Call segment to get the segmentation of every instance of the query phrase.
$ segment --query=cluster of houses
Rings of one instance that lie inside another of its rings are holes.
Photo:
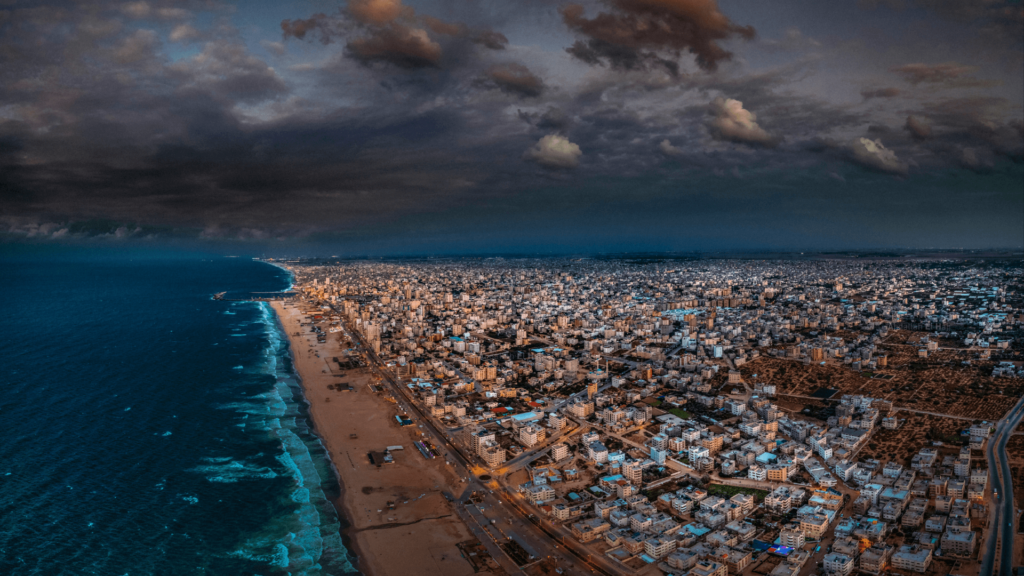
[[[972,520],[983,517],[987,473],[971,464],[971,449],[982,448],[991,425],[972,426],[970,444],[956,456],[926,447],[906,467],[857,457],[876,431],[900,426],[891,400],[844,394],[827,420],[812,420],[779,408],[775,385],[744,380],[740,368],[762,356],[865,370],[884,369],[890,360],[880,344],[891,329],[910,327],[961,340],[980,358],[994,360],[994,377],[1024,377],[1024,364],[1013,360],[1009,333],[1024,324],[1019,294],[1006,289],[1003,275],[987,268],[961,269],[956,275],[923,266],[835,262],[751,262],[705,261],[645,266],[609,261],[485,261],[349,264],[299,267],[298,290],[359,330],[370,347],[402,380],[417,403],[488,469],[526,465],[530,480],[518,486],[522,496],[583,543],[606,542],[611,557],[657,563],[666,573],[698,576],[735,574],[762,552],[783,556],[771,576],[795,576],[813,556],[804,548],[835,527],[835,538],[822,564],[830,574],[877,573],[887,566],[924,572],[935,555],[963,557],[978,547]],[[741,481],[765,490],[764,510],[788,520],[770,530],[746,520],[756,507],[753,496],[741,492],[724,499],[692,485],[648,499],[649,490],[671,480],[704,476],[720,482]],[[920,358],[939,350],[938,337],[916,340]],[[899,547],[886,544],[897,530],[905,536]],[[539,464],[527,466],[542,451],[549,456]]]

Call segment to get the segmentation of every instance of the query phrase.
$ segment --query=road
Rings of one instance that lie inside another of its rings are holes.
[[[503,530],[539,558],[546,556],[555,558],[565,574],[574,575],[595,573],[595,569],[611,576],[622,573],[602,558],[588,559],[588,551],[573,542],[565,546],[561,546],[528,518],[529,514],[518,505],[509,500],[510,492],[502,497],[498,483],[492,480],[489,484],[478,477],[487,472],[472,462],[413,402],[405,386],[400,383],[382,360],[364,340],[361,333],[345,319],[342,323],[346,333],[358,346],[371,366],[381,377],[386,386],[390,387],[398,405],[405,411],[418,417],[420,426],[433,440],[438,447],[446,448],[445,458],[450,460],[458,476],[468,478],[465,493],[475,491],[481,496],[483,508],[494,511],[493,519],[512,518],[512,524],[507,524]],[[497,544],[490,538],[494,536],[492,531],[484,528],[492,517],[488,515],[486,522],[480,522],[481,516],[474,516],[471,506],[466,506],[464,510],[458,510],[458,514],[465,520],[469,517],[475,518],[478,522],[466,522],[471,531],[479,536],[484,532],[489,536],[481,541],[490,551]],[[345,314],[331,305],[332,309],[344,319]],[[457,510],[461,504],[456,496],[453,505]],[[499,563],[506,565],[505,559],[499,559]]]
[[[574,435],[578,432],[586,431],[586,427],[581,427],[575,425],[567,427],[543,441],[533,448],[527,450],[503,463],[502,468],[504,472],[502,476],[507,476],[525,466],[529,465],[535,460],[543,456],[549,447],[559,442],[564,438]]]
[[[1006,452],[1006,444],[1024,415],[1024,396],[996,425],[996,432],[989,440],[986,448],[992,487],[1000,492],[994,499],[990,521],[991,529],[982,561],[982,574],[996,574],[994,570],[998,547],[999,576],[1009,576],[1012,572],[1016,514],[1013,492],[1013,482]]]
[[[500,543],[493,533],[487,529],[486,522],[482,522],[471,514],[468,506],[463,506],[456,502],[453,507],[459,517],[466,525],[470,531],[484,546],[499,565],[511,574],[517,574],[521,571],[515,564],[500,548]]]
[[[895,415],[899,412],[906,412],[929,415],[946,418],[962,420],[972,422],[980,419],[961,416],[957,416],[940,413],[911,409],[903,407],[894,406],[893,410],[891,415]]]

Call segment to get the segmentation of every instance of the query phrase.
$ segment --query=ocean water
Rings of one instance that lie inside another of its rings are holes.
[[[339,535],[339,519],[329,500],[338,489],[324,449],[312,431],[284,337],[269,306],[263,303],[214,301],[213,293],[286,290],[292,281],[285,271],[250,259],[140,252],[117,254],[79,250],[28,254],[6,251],[0,262],[0,575],[307,575],[356,573]]]

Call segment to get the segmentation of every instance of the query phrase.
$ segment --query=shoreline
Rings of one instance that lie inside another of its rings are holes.
[[[295,301],[274,301],[269,304],[277,319],[278,328],[287,338],[294,371],[307,406],[311,429],[323,445],[338,488],[338,497],[331,500],[339,519],[342,541],[356,570],[366,576],[397,576],[410,573],[442,576],[471,575],[475,572],[458,545],[474,538],[448,501],[450,491],[457,500],[462,490],[458,475],[441,459],[425,460],[413,446],[421,433],[416,426],[400,427],[395,419],[398,407],[370,387],[372,376],[368,368],[341,367],[334,359],[343,360],[348,357],[342,332],[329,334],[326,343],[318,343],[306,320],[305,310],[312,310],[311,305]],[[395,445],[404,446],[404,450],[391,452],[395,463],[375,467],[367,455]],[[395,555],[397,545],[407,552]]]
[[[376,576],[361,569],[359,564],[362,557],[358,544],[350,535],[349,529],[352,525],[351,519],[343,504],[346,489],[337,465],[328,448],[324,437],[320,430],[312,412],[312,405],[307,395],[307,391],[296,361],[294,343],[285,328],[281,314],[274,306],[269,305],[274,316],[276,328],[288,343],[289,357],[291,361],[295,379],[298,383],[302,394],[302,400],[306,407],[303,416],[308,421],[310,430],[323,446],[326,459],[332,475],[336,489],[337,496],[327,498],[331,504],[338,518],[342,544],[351,559],[351,563],[358,573],[364,576]],[[285,268],[277,266],[288,273],[292,281],[289,285],[289,289],[293,286],[294,276]]]
[[[328,498],[339,521],[339,535],[350,560],[357,573],[366,576],[377,576],[360,565],[364,556],[357,541],[353,538],[350,529],[353,524],[352,517],[344,505],[346,488],[338,467],[316,419],[313,414],[312,405],[306,385],[297,360],[296,343],[285,327],[282,312],[272,301],[267,303],[274,316],[276,328],[288,343],[288,350],[294,376],[299,385],[306,408],[304,417],[308,420],[311,432],[320,440],[333,478],[337,496]],[[286,267],[275,262],[260,261],[287,273],[288,285],[285,290],[292,290],[295,285],[295,274]]]

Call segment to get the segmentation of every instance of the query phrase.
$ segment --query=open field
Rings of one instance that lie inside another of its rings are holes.
[[[690,413],[682,409],[678,408],[670,408],[668,412],[680,418],[684,419],[688,419],[691,417]]]
[[[1013,480],[1014,498],[1019,508],[1024,508],[1024,436],[1012,435],[1007,444],[1006,450]]]
[[[707,491],[709,495],[717,496],[728,499],[737,494],[749,494],[753,496],[757,502],[761,502],[768,495],[768,491],[742,487],[718,484],[708,484]]]
[[[890,357],[889,366],[874,373],[854,371],[848,366],[836,364],[805,364],[795,360],[775,358],[758,358],[743,366],[740,371],[748,382],[760,382],[776,385],[779,394],[810,396],[821,387],[839,390],[833,398],[837,400],[844,394],[857,394],[892,400],[895,406],[995,422],[1010,408],[1024,391],[1024,383],[1016,379],[991,377],[992,366],[988,363],[961,364],[971,356],[965,352],[941,350],[929,358],[920,360],[915,354],[899,354],[897,358]]]
[[[930,415],[898,412],[897,417],[905,421],[897,430],[878,429],[859,455],[864,458],[873,458],[882,461],[895,461],[905,465],[909,465],[911,457],[924,447],[929,446],[935,441],[939,441],[958,450],[960,446],[966,443],[967,437],[960,436],[960,432],[968,427],[968,422],[961,420],[938,417]]]

